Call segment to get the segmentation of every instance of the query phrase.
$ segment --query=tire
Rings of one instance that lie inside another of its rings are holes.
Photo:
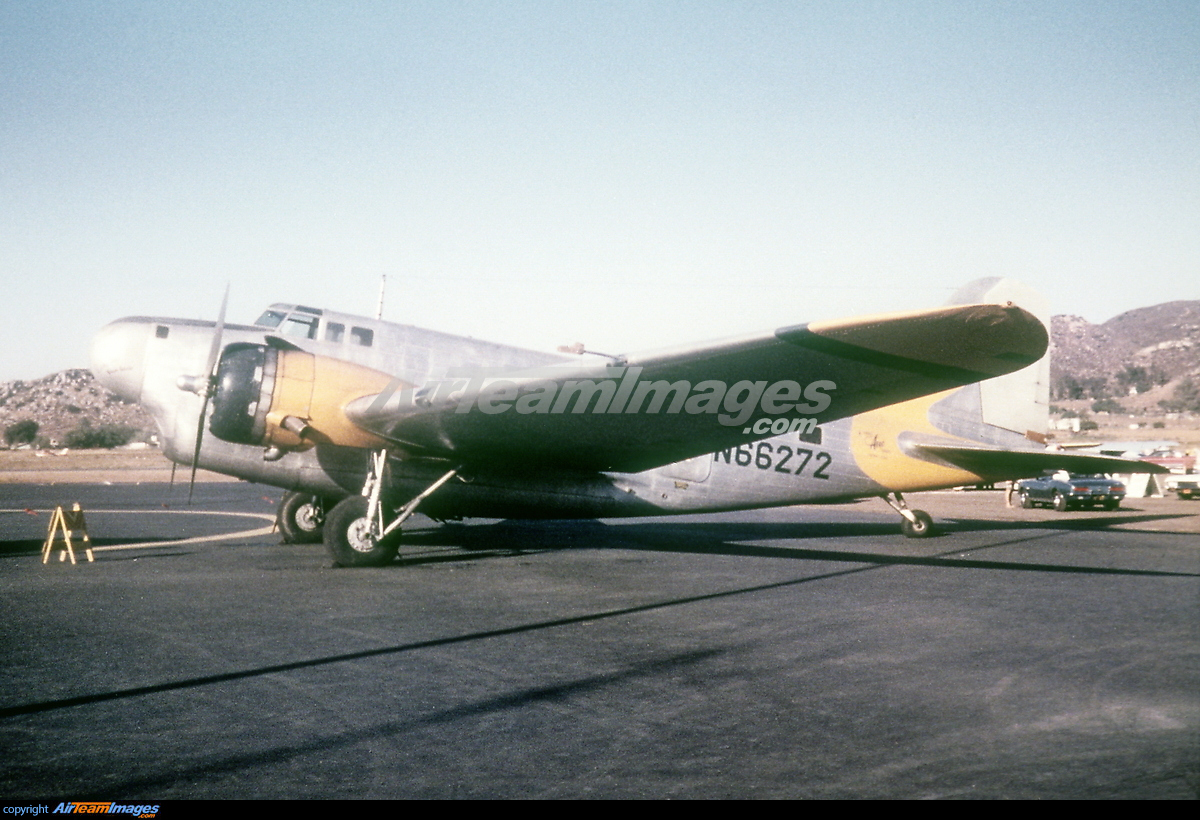
[[[902,517],[901,522],[901,529],[904,536],[910,538],[921,538],[928,537],[934,533],[934,527],[932,519],[926,512],[918,510],[911,510],[916,522],[911,521],[906,517]]]
[[[1062,493],[1056,492],[1053,498],[1053,508],[1059,512],[1064,512],[1068,510],[1069,506],[1067,498]]]
[[[379,542],[368,533],[369,525],[367,514],[368,500],[362,496],[350,496],[339,502],[328,514],[324,529],[324,543],[335,564],[344,567],[377,567],[387,565],[395,559],[400,544],[400,533],[398,529]]]
[[[282,499],[277,512],[277,521],[284,543],[293,544],[318,543],[322,541],[325,518],[325,501],[316,495],[294,492],[287,492]]]
[[[1028,492],[1022,491],[1019,498],[1020,502],[1020,507],[1024,509],[1031,509],[1035,507],[1033,499],[1029,496]]]

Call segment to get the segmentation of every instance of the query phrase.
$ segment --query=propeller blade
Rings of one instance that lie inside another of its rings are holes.
[[[230,286],[227,284],[215,325],[204,375],[205,380],[202,405],[199,414],[196,437],[192,458],[187,503],[191,505],[198,466],[198,458],[202,443],[207,409],[215,387],[215,379],[218,366]]]
[[[210,382],[209,394],[211,391],[211,380],[215,376],[220,352],[230,285],[227,284],[220,307],[211,343],[205,371],[204,371]]]
[[[204,432],[204,423],[210,396],[207,392],[203,399],[200,412],[195,445],[191,462],[191,469],[189,483],[187,503],[191,505],[198,465],[198,457],[201,446]]]

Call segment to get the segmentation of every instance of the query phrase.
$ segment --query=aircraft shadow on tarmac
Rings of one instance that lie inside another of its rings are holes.
[[[997,543],[957,545],[945,552],[921,556],[852,549],[814,549],[803,542],[870,536],[899,536],[892,522],[810,523],[782,522],[651,522],[609,525],[599,521],[536,521],[506,520],[491,524],[448,524],[438,528],[407,533],[396,568],[436,562],[477,560],[573,549],[620,549],[640,551],[848,562],[879,566],[906,564],[960,568],[1144,575],[1190,575],[1186,573],[1005,561],[988,561],[958,557],[965,549],[976,555],[984,550],[1055,537],[1063,531],[1105,530],[1108,523],[1170,519],[1174,515],[1149,515],[1134,517],[1112,517],[1041,522],[956,520],[952,532],[995,532],[1007,536]],[[405,547],[454,547],[454,551],[406,555]],[[794,542],[795,547],[746,542]]]
[[[982,566],[982,562],[946,559],[937,554],[923,556],[901,555],[869,549],[813,549],[814,543],[836,540],[845,548],[847,539],[877,536],[894,537],[898,545],[911,546],[926,543],[950,546],[945,539],[963,533],[995,533],[1006,537],[998,544],[955,545],[944,554],[953,555],[967,549],[976,554],[985,549],[1054,536],[1064,532],[1107,531],[1109,525],[1146,523],[1190,517],[1179,514],[1138,514],[1132,507],[1125,512],[1099,517],[1067,517],[1033,521],[1008,521],[973,519],[943,519],[933,538],[918,542],[902,539],[893,520],[849,522],[763,521],[693,521],[679,519],[605,523],[598,520],[503,520],[492,523],[445,523],[406,529],[396,568],[432,563],[476,561],[573,549],[614,549],[805,560],[833,560],[872,564],[923,563]],[[0,542],[0,555],[37,554],[42,548],[43,540],[22,539]],[[133,546],[144,539],[96,538],[92,544],[97,547]],[[995,561],[988,565],[998,569],[1050,568],[1046,565],[1021,565]],[[1062,571],[1088,571],[1079,567],[1062,567]],[[106,560],[118,559],[120,551],[106,555]],[[170,539],[156,537],[168,550]],[[167,555],[184,555],[191,551],[174,551]],[[157,551],[150,557],[168,557]]]
[[[1064,527],[1048,530],[1044,522],[971,522],[979,528],[1010,532],[1014,537],[984,545],[957,545],[953,550],[927,556],[750,544],[746,541],[771,541],[894,534],[892,523],[696,522],[650,522],[610,525],[597,521],[501,521],[493,524],[455,525],[406,532],[408,547],[454,547],[453,553],[402,558],[392,566],[397,569],[429,561],[483,560],[509,555],[575,549],[617,549],[733,556],[782,558],[850,564],[777,581],[658,600],[610,610],[591,611],[553,619],[347,653],[334,654],[192,678],[0,708],[0,719],[277,673],[557,627],[792,586],[899,565],[918,565],[951,569],[979,569],[1140,576],[1198,577],[1196,573],[983,560],[949,556],[1054,537]],[[515,699],[534,700],[562,695],[557,691],[534,690],[504,697],[503,702],[474,704],[463,708],[478,710],[510,707]],[[257,762],[252,758],[234,758],[221,765],[237,768]],[[596,685],[598,681],[585,681],[584,686]]]
[[[614,526],[597,521],[548,522],[502,521],[494,524],[415,530],[407,541],[411,545],[473,548],[478,552],[402,559],[392,566],[397,569],[430,560],[479,560],[507,555],[570,549],[600,549],[609,548],[716,555],[785,558],[797,560],[847,563],[851,565],[771,582],[652,601],[616,609],[593,611],[547,620],[365,650],[323,656],[149,685],[0,707],[0,719],[149,694],[196,687],[300,669],[388,655],[604,619],[803,584],[904,564],[959,569],[980,569],[1141,576],[1199,577],[1196,573],[981,560],[949,556],[961,554],[962,547],[935,555],[921,556],[770,546],[738,543],[750,540],[796,539],[798,526],[793,523],[707,522],[693,524],[653,522]],[[876,535],[892,533],[891,526],[885,523],[800,525],[806,538],[855,535]],[[971,552],[1055,536],[1044,527],[1020,522],[1004,522],[1018,537],[991,544],[969,547]],[[512,698],[537,700],[560,693],[538,690],[508,697],[503,704],[476,704],[466,708],[478,710],[510,706]],[[233,761],[235,768],[256,762],[251,758]]]

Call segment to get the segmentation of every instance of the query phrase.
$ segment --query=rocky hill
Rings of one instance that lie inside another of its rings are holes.
[[[0,431],[9,431],[16,423],[32,421],[37,424],[36,439],[42,446],[62,446],[72,432],[90,429],[94,431],[130,428],[130,441],[147,441],[157,431],[152,418],[140,406],[122,400],[95,381],[90,371],[83,369],[69,369],[40,379],[28,381],[18,380],[0,383]]]
[[[1054,316],[1052,322],[1051,392],[1055,400],[1112,398],[1131,410],[1148,411],[1159,407],[1158,401],[1172,401],[1184,382],[1200,383],[1200,301],[1177,301],[1129,311],[1096,326],[1077,316]]]

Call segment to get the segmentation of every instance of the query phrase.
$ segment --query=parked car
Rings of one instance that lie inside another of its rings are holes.
[[[1176,492],[1178,498],[1187,500],[1200,498],[1200,479],[1190,476],[1187,478],[1182,478],[1172,481],[1168,479],[1168,487]]]
[[[1125,486],[1119,481],[1100,475],[1068,475],[1064,471],[1036,479],[1024,479],[1018,482],[1016,489],[1021,507],[1030,508],[1039,505],[1050,506],[1059,511],[1064,511],[1074,508],[1092,508],[1100,506],[1109,511],[1118,508],[1126,492]]]

